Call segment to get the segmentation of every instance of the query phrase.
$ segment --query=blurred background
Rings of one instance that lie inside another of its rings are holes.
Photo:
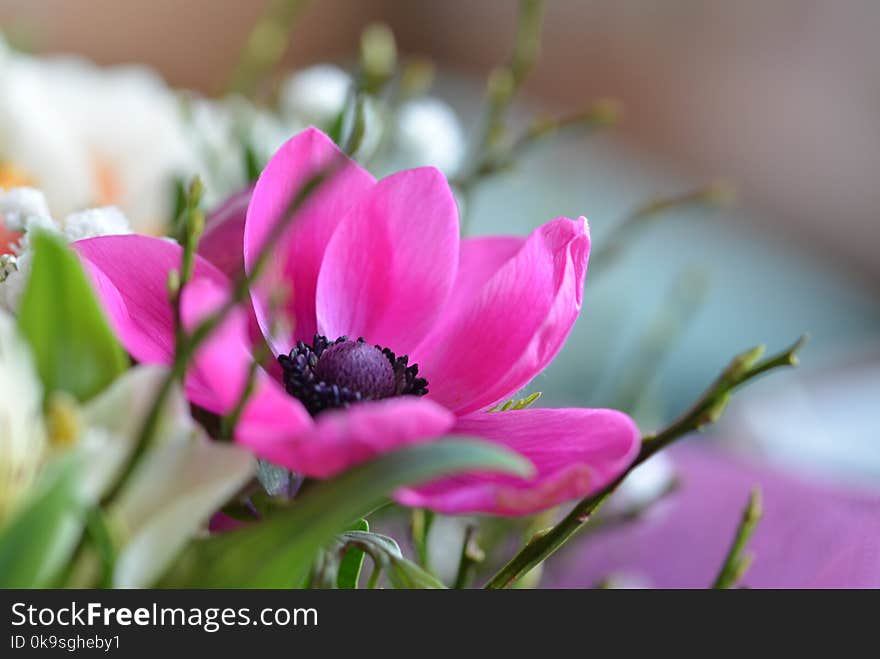
[[[537,112],[560,115],[603,97],[620,99],[624,118],[612,129],[587,136],[567,136],[534,149],[514,171],[486,180],[467,202],[471,233],[526,232],[556,215],[588,216],[596,246],[613,236],[618,223],[642,204],[693,189],[722,176],[737,188],[737,205],[721,209],[673,209],[633,236],[615,261],[591,274],[581,318],[561,357],[530,389],[543,391],[546,405],[620,406],[631,411],[646,430],[666,422],[693,400],[734,354],[761,342],[774,352],[809,332],[800,370],[774,374],[742,392],[712,436],[725,447],[759,463],[779,466],[807,480],[869,491],[880,489],[880,178],[880,45],[880,3],[863,0],[757,0],[733,3],[720,0],[552,0],[547,3],[541,56],[513,112],[513,122],[522,125]],[[138,63],[152,67],[172,85],[211,94],[222,90],[267,2],[232,0],[0,0],[0,23],[8,39],[37,53],[77,53],[104,65]],[[282,69],[296,69],[327,60],[351,68],[363,27],[378,20],[392,27],[401,54],[429,57],[439,68],[433,93],[454,107],[465,127],[479,125],[487,73],[508,58],[516,28],[516,3],[509,0],[315,0],[304,9],[285,45]]]

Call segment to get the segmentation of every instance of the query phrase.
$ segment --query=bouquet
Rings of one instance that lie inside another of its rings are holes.
[[[803,339],[769,357],[760,346],[737,355],[690,407],[660,429],[639,428],[626,410],[542,407],[539,392],[523,392],[557,355],[585,304],[584,283],[611,265],[635,232],[671,209],[727,203],[729,187],[716,183],[640,206],[601,244],[594,243],[585,217],[542,218],[528,236],[470,236],[471,194],[487,180],[506,173],[539,144],[613,125],[620,107],[606,98],[565,116],[535,117],[519,129],[510,119],[512,105],[539,53],[542,2],[522,0],[513,52],[488,80],[483,118],[470,145],[452,108],[430,94],[434,68],[427,60],[399,57],[390,30],[377,24],[366,29],[352,72],[325,64],[279,79],[271,75],[282,52],[267,35],[286,30],[297,15],[276,2],[254,30],[227,95],[215,99],[170,89],[152,72],[137,68],[101,69],[81,60],[32,57],[6,46],[2,53],[0,205],[4,251],[0,262],[0,583],[3,587],[240,588],[512,588],[538,585],[543,564],[575,534],[610,515],[639,515],[668,491],[671,482],[662,453],[673,443],[719,420],[735,390],[772,370],[794,365]],[[757,490],[730,529],[730,548],[707,587],[737,588],[749,566],[748,540],[762,512]],[[626,494],[636,479],[657,481],[648,496]]]

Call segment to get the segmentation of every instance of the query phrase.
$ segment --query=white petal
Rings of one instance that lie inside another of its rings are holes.
[[[305,69],[294,74],[283,83],[280,92],[280,104],[282,111],[291,118],[321,126],[325,126],[332,121],[345,105],[351,84],[351,77],[338,67],[327,64],[320,64]]]
[[[109,235],[131,234],[131,227],[129,221],[120,209],[114,206],[108,206],[89,209],[68,215],[62,223],[62,230],[66,238],[71,242],[83,239]]]
[[[114,517],[121,520],[130,537],[118,557],[113,581],[115,587],[144,587],[152,585],[187,542],[194,537],[207,522],[211,515],[235,494],[255,473],[256,462],[250,453],[234,445],[210,441],[199,432],[187,441],[168,442],[150,452],[113,508]]]
[[[90,498],[98,500],[112,484],[134,449],[139,433],[161,385],[167,374],[167,368],[159,366],[138,366],[126,372],[104,391],[85,405],[82,411],[83,435],[80,441],[80,450],[85,453],[89,476],[87,485]],[[169,396],[160,418],[155,441],[159,443],[190,435],[193,428],[186,402],[178,390]]]
[[[0,214],[3,218],[7,228],[13,231],[22,231],[26,229],[28,219],[34,216],[49,218],[50,214],[46,198],[42,191],[31,187],[17,187],[0,192]]]
[[[42,414],[43,392],[31,355],[30,348],[17,330],[15,318],[0,310],[0,397],[0,524],[15,509],[17,505],[28,493],[36,479],[43,460],[46,440]]]
[[[459,168],[464,157],[466,148],[464,135],[459,121],[453,109],[443,101],[432,97],[422,97],[404,103],[399,110],[395,130],[395,143],[405,161],[399,164],[408,167],[428,165],[435,166],[448,175],[453,174]]]

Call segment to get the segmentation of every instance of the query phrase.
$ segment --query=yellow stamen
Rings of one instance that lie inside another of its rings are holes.
[[[66,448],[72,446],[78,439],[81,428],[81,423],[77,404],[74,398],[67,393],[57,392],[50,397],[48,402],[47,417],[50,443],[54,446],[60,448]]]

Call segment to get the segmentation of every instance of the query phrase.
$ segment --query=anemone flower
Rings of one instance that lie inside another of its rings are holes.
[[[244,387],[251,358],[249,321],[259,328],[278,360],[274,368],[258,372],[253,392],[236,426],[235,439],[264,459],[311,477],[324,478],[397,447],[454,434],[475,437],[505,446],[532,461],[535,473],[528,478],[482,473],[462,474],[396,492],[397,501],[446,513],[528,514],[597,491],[618,476],[633,460],[640,435],[631,419],[618,411],[598,409],[530,409],[490,412],[540,373],[561,348],[580,310],[590,244],[586,219],[557,218],[524,237],[460,238],[456,203],[444,176],[433,167],[402,171],[377,182],[357,164],[344,158],[329,138],[314,128],[290,138],[270,161],[253,190],[244,221],[235,221],[235,208],[243,207],[240,196],[222,224],[225,236],[207,244],[232,269],[242,249],[244,266],[250,270],[277,222],[306,182],[338,158],[346,163],[309,196],[271,249],[270,266],[251,292],[252,309],[235,312],[198,350],[186,378],[186,394],[194,404],[220,415],[234,408]],[[166,292],[167,273],[180,265],[181,248],[169,241],[141,236],[111,236],[76,242],[118,335],[133,357],[143,363],[169,363],[173,354],[173,322]],[[230,277],[201,256],[183,300],[183,322],[192,323],[221,304],[229,293]],[[286,331],[277,332],[276,313],[290,319]],[[279,310],[276,291],[289,291]]]

